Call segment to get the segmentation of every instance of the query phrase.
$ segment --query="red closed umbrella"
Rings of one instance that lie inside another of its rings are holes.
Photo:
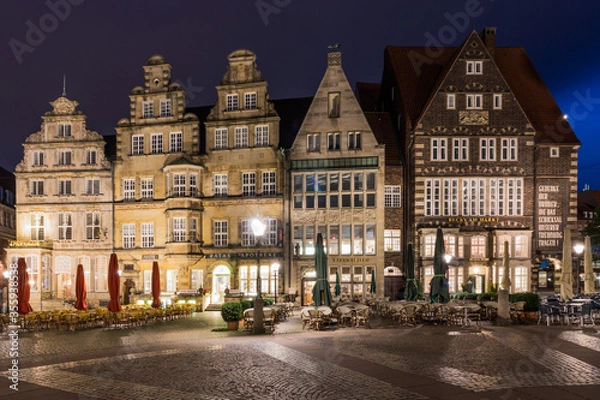
[[[33,311],[32,307],[29,303],[30,297],[30,288],[29,277],[27,271],[27,266],[24,258],[18,258],[18,268],[17,272],[18,284],[18,294],[17,298],[18,302],[18,314],[27,314]]]
[[[160,272],[158,262],[154,260],[152,270],[152,294],[153,298],[152,307],[155,308],[159,308],[161,305],[160,295],[161,291],[160,278]]]
[[[83,265],[79,264],[77,268],[76,283],[76,294],[77,300],[74,307],[78,310],[87,310],[88,306],[86,298],[87,292],[84,272]]]
[[[113,312],[121,311],[120,294],[120,278],[118,268],[118,262],[116,254],[112,253],[110,257],[108,273],[108,285],[110,300],[108,305],[108,309]]]

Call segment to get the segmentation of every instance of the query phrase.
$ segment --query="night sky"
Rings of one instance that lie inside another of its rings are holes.
[[[215,88],[226,70],[228,53],[244,47],[256,53],[258,66],[269,85],[271,99],[312,96],[319,84],[326,66],[327,45],[341,43],[344,69],[353,87],[357,81],[379,82],[382,74],[383,52],[386,45],[425,46],[431,36],[450,46],[460,45],[472,29],[479,32],[486,26],[497,26],[497,46],[523,46],[581,140],[579,188],[588,183],[592,189],[600,189],[600,135],[596,135],[600,122],[600,15],[596,2],[535,0],[520,2],[504,0],[419,1],[409,0],[111,0],[60,0],[30,1],[8,0],[3,2],[0,30],[1,75],[0,122],[2,141],[0,148],[0,165],[12,172],[22,157],[22,144],[27,136],[39,130],[42,115],[51,109],[50,103],[62,94],[63,74],[67,77],[67,97],[80,103],[79,107],[88,117],[88,128],[104,135],[114,134],[115,124],[129,113],[128,95],[133,87],[143,84],[143,67],[152,54],[161,53],[173,67],[173,78],[183,84],[188,93],[188,106],[212,105],[216,96]]]

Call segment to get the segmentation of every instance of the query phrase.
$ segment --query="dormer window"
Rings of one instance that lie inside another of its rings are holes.
[[[144,101],[143,104],[143,118],[153,118],[154,116],[154,105],[152,101]]]
[[[228,94],[226,98],[226,111],[231,111],[240,109],[239,108],[239,99],[237,94]]]
[[[455,95],[456,94],[448,94],[447,97],[447,109],[454,109],[456,108]]]
[[[256,109],[257,107],[257,94],[256,92],[252,92],[250,93],[245,93],[244,98],[244,108],[247,109]]]
[[[493,109],[502,109],[502,94],[494,94],[493,97]]]
[[[349,132],[348,135],[348,149],[361,149],[361,133],[359,132]]]
[[[58,152],[58,165],[62,166],[66,166],[71,165],[72,157],[71,158],[72,155],[71,151],[67,151],[61,150],[59,151]]]
[[[307,134],[307,151],[311,152],[313,151],[315,152],[320,151],[320,138],[318,133],[313,133],[315,134]]]
[[[38,167],[45,165],[44,164],[44,152],[42,151],[34,151],[32,157],[32,162],[33,166]]]
[[[172,104],[171,99],[164,99],[160,101],[160,116],[163,117],[173,116],[172,108]]]
[[[57,137],[62,138],[68,138],[72,137],[71,126],[71,124],[58,124],[57,127]]]
[[[553,158],[558,158],[560,154],[559,152],[559,148],[557,147],[551,147],[550,150],[550,157]]]
[[[97,154],[96,150],[92,149],[88,149],[85,154],[86,158],[86,165],[96,165],[97,163]]]
[[[480,109],[483,107],[482,102],[482,95],[480,94],[469,94],[471,95],[466,95],[466,108],[469,109]]]
[[[468,75],[481,74],[482,74],[482,61],[467,61],[467,65],[466,63],[467,68],[466,72]]]

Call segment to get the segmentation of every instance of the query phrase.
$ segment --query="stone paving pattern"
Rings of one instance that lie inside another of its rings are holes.
[[[467,328],[426,325],[411,327],[394,327],[382,320],[374,320],[372,329],[348,328],[320,331],[301,331],[299,316],[280,323],[273,334],[254,336],[242,331],[227,332],[218,312],[203,312],[184,319],[121,330],[94,329],[71,332],[59,331],[19,332],[19,392],[11,391],[8,378],[0,387],[0,399],[329,399],[590,399],[596,399],[600,390],[600,334],[597,328],[577,329],[557,326],[529,325],[498,327],[487,324]],[[10,343],[5,333],[0,340],[0,361],[5,377],[11,362],[9,355]]]

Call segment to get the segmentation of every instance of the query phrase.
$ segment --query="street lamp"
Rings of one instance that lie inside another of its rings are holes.
[[[574,250],[577,255],[576,274],[577,283],[576,287],[577,289],[577,293],[579,294],[581,293],[581,289],[580,268],[580,256],[584,250],[584,245],[580,243],[573,246]]]
[[[264,233],[267,226],[258,219],[254,219],[251,223],[251,227],[257,243],[257,277],[256,281],[257,285],[257,294],[254,302],[253,319],[253,334],[261,334],[265,333],[264,322],[263,300],[261,292],[261,282],[260,271],[261,267],[260,262],[260,240]]]

